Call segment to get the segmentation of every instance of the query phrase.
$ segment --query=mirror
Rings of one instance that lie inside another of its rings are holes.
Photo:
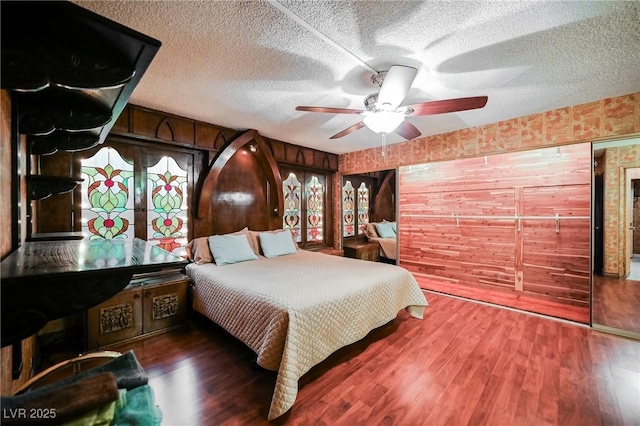
[[[343,175],[341,185],[341,226],[342,244],[346,256],[395,264],[397,260],[397,239],[395,223],[396,219],[396,169],[387,170],[351,175]],[[389,232],[380,236],[376,224],[386,223],[382,232]]]
[[[635,338],[640,338],[640,138],[593,143],[593,181],[592,214],[593,218],[592,253],[592,325],[596,329]]]

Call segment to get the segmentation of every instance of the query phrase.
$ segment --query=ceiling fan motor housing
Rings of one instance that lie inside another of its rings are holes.
[[[372,82],[378,86],[381,87],[388,72],[388,70],[384,70],[386,71],[380,71],[376,74],[373,74],[371,77]]]

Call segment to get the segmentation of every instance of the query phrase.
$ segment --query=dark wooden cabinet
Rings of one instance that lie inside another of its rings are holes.
[[[364,241],[366,242],[359,242],[347,244],[344,245],[344,256],[364,260],[372,261],[376,261],[376,262],[380,260],[380,248],[377,242]]]
[[[32,241],[23,243],[16,251],[3,260],[0,268],[2,288],[1,308],[2,346],[12,344],[32,335],[44,327],[47,322],[79,313],[118,294],[124,289],[132,286],[132,277],[164,271],[175,271],[187,262],[183,258],[174,256],[144,240],[132,238],[131,239],[93,240]]]
[[[87,338],[90,343],[95,343],[100,347],[108,346],[128,340],[143,337],[186,324],[187,314],[187,290],[189,278],[182,274],[177,272],[147,278],[133,279],[125,289],[110,299],[92,308],[87,311],[86,330]]]

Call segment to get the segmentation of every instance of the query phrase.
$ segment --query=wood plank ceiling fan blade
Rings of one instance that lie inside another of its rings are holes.
[[[335,139],[340,138],[358,130],[365,126],[364,122],[362,120],[361,122],[357,123],[338,133],[330,137],[330,139]]]
[[[405,139],[410,140],[421,136],[421,132],[412,124],[405,120],[394,130],[394,131]]]
[[[377,102],[380,107],[385,104],[389,104],[391,110],[395,110],[402,102],[409,91],[417,73],[417,69],[412,67],[396,65],[393,65],[389,70],[384,78],[384,80],[379,92]]]
[[[321,107],[305,106],[297,106],[295,109],[298,111],[316,112],[323,113],[347,114],[362,114],[363,110],[350,109],[344,108]]]
[[[430,101],[407,106],[407,108],[413,109],[413,112],[406,115],[411,116],[417,116],[430,115],[469,110],[482,108],[486,105],[488,98],[487,96],[482,96],[478,97],[473,97],[449,99],[445,100]]]

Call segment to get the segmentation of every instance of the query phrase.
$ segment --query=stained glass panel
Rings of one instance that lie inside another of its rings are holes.
[[[163,249],[181,256],[185,251],[184,247],[187,243],[187,224],[188,220],[187,207],[187,172],[180,167],[173,158],[167,156],[162,158],[156,165],[147,168],[147,240]]]
[[[286,180],[283,181],[284,203],[283,228],[289,228],[296,242],[302,242],[301,229],[301,208],[302,186],[295,173],[290,173]]]
[[[81,161],[82,179],[82,229],[83,233],[91,239],[134,238],[134,201],[133,197],[134,179],[133,165],[124,160],[114,148],[101,148],[93,157]]]
[[[307,213],[307,241],[323,241],[323,221],[324,199],[324,187],[317,176],[312,176],[309,180],[306,185]]]
[[[369,222],[369,190],[363,181],[358,188],[358,235],[365,234],[365,230],[366,226]]]
[[[355,236],[354,211],[354,189],[351,182],[348,179],[342,189],[342,212],[343,232],[343,236],[346,237]]]

